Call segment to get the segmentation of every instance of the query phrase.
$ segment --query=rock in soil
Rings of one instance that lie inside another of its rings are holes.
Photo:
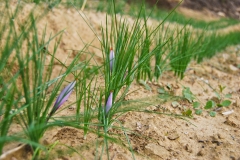
[[[238,128],[240,128],[240,122],[239,118],[233,115],[231,115],[227,117],[225,123],[231,126]]]
[[[170,156],[169,152],[162,146],[156,145],[158,144],[150,143],[145,146],[145,147],[147,154],[153,154],[158,156],[162,158],[165,158]]]

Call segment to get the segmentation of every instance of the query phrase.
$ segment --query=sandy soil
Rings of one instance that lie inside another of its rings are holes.
[[[156,160],[160,159],[169,160],[240,160],[240,93],[240,69],[236,67],[240,62],[240,51],[239,46],[234,46],[228,48],[211,59],[207,60],[200,64],[193,62],[190,64],[183,80],[177,80],[172,73],[165,73],[159,82],[149,82],[148,85],[153,89],[149,91],[135,82],[129,91],[134,91],[127,96],[125,100],[144,100],[152,104],[146,107],[147,110],[154,111],[159,114],[146,113],[142,112],[129,112],[118,119],[124,124],[122,125],[132,131],[127,133],[133,148],[135,154],[135,158],[139,160],[152,159]],[[92,43],[93,46],[100,46],[96,36],[76,10],[61,7],[56,8],[40,21],[38,25],[40,36],[47,23],[47,35],[54,34],[64,29],[63,37],[56,56],[62,61],[66,61],[66,57],[70,52],[70,57],[67,61],[71,61],[76,51],[82,49],[86,43]],[[57,127],[47,131],[42,140],[42,144],[50,144],[59,141],[59,143],[53,150],[50,155],[50,159],[74,160],[85,159],[94,159],[102,149],[100,148],[96,149],[96,142],[97,136],[90,133],[86,139],[83,139],[83,131],[67,127]],[[176,96],[182,96],[182,86],[189,87],[193,93],[202,104],[202,108],[209,99],[214,99],[215,95],[213,89],[218,89],[218,85],[226,86],[224,94],[230,93],[232,104],[228,107],[218,111],[216,117],[210,117],[206,109],[201,116],[194,114],[192,118],[184,118],[174,115],[179,114],[188,108],[194,111],[192,105],[187,100],[178,100],[179,105],[173,107],[172,102],[177,100],[160,98],[157,90],[162,87],[166,90],[169,85],[172,87],[171,92]],[[109,145],[110,156],[112,160],[126,160],[133,159],[130,151],[126,148],[128,145],[123,131],[112,129],[109,134],[122,140],[122,146],[111,142]],[[88,21],[91,25],[96,34],[100,34],[100,25],[105,21],[105,14],[87,11],[85,13]],[[25,147],[19,153],[15,153],[5,159],[26,159],[26,153],[30,150]],[[98,63],[102,62],[101,53],[99,49],[90,46],[89,51],[95,55]],[[62,115],[73,115],[75,111],[74,106],[59,113]],[[32,5],[25,5],[23,16],[26,15],[32,7]],[[9,144],[4,149],[4,151],[17,147],[19,144]],[[9,130],[13,132],[19,131],[20,127],[18,124]],[[74,153],[62,144],[72,147],[77,150],[79,154]],[[235,110],[232,114],[225,116],[221,113],[232,110]],[[61,65],[56,63],[55,70],[57,76]],[[66,106],[75,100],[71,97]],[[53,50],[53,45],[49,45],[49,51]],[[102,159],[106,159],[106,154],[104,154]],[[143,105],[138,104],[140,108]],[[102,143],[100,138],[99,143]]]

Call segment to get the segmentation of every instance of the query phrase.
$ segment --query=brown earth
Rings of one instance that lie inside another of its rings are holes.
[[[128,145],[126,139],[125,134],[127,134],[131,143],[137,160],[154,159],[175,160],[173,159],[188,160],[240,160],[240,154],[239,150],[240,146],[240,70],[237,65],[240,64],[240,46],[232,46],[223,51],[211,59],[207,60],[200,64],[193,62],[190,64],[183,80],[179,80],[170,72],[165,73],[158,82],[147,82],[152,90],[147,90],[142,86],[136,83],[132,85],[126,100],[139,100],[148,102],[150,105],[138,104],[132,104],[138,107],[145,107],[149,111],[153,111],[157,114],[140,112],[130,112],[120,117],[119,121],[132,132],[125,133],[121,130],[111,129],[109,134],[121,140],[123,144],[109,143],[110,160],[128,160],[133,159],[131,152],[127,149]],[[95,54],[97,63],[102,64],[102,54],[99,49],[100,45],[95,35],[83,19],[85,16],[95,32],[100,36],[100,26],[105,20],[105,14],[92,11],[88,11],[82,16],[74,9],[68,9],[60,6],[56,8],[38,23],[39,33],[40,36],[47,23],[47,35],[54,34],[61,30],[65,29],[56,57],[64,62],[68,54],[70,54],[69,62],[74,57],[75,51],[83,48],[85,43],[91,43],[98,48],[89,48],[89,52]],[[94,159],[101,151],[102,139],[91,133],[84,139],[82,130],[66,127],[55,127],[45,133],[42,140],[43,145],[57,144],[50,153],[49,159],[75,160],[84,159]],[[214,89],[218,90],[218,85],[226,86],[224,94],[229,93],[233,95],[230,99],[232,103],[229,107],[217,111],[216,117],[210,117],[206,109],[201,116],[193,114],[192,118],[177,116],[187,109],[193,110],[192,104],[185,100],[178,100],[179,105],[175,106],[171,104],[175,99],[165,99],[159,98],[159,94],[157,90],[162,87],[176,96],[182,96],[182,86],[189,87],[193,93],[201,103],[201,108],[209,100],[215,98]],[[30,152],[28,147],[24,146],[16,152],[9,154],[7,159],[26,159],[31,156]],[[74,115],[76,107],[74,105],[62,111],[59,115]],[[10,133],[17,133],[21,128],[19,124],[15,124],[10,129]],[[30,4],[24,4],[23,15],[26,15],[33,6]],[[5,146],[4,151],[8,151],[20,144],[13,143]],[[55,65],[55,76],[57,76],[61,66],[57,62]],[[78,155],[64,145],[72,147],[80,153]],[[233,110],[232,114],[225,116],[221,113]],[[72,103],[75,99],[72,96],[65,105]],[[53,44],[49,46],[49,51],[53,51]],[[96,150],[96,140],[99,139],[99,145]],[[102,159],[107,159],[105,152]],[[131,24],[131,17],[128,18]],[[232,30],[231,26],[228,31]],[[86,58],[85,56],[80,58]]]
[[[189,9],[195,11],[205,12],[210,13],[214,16],[217,17],[229,17],[235,19],[240,19],[240,1],[238,0],[193,0],[183,0],[180,6],[180,8],[184,8]],[[151,5],[157,5],[159,8],[172,9],[182,1],[180,0],[147,0],[146,2],[150,4]]]
[[[238,0],[230,0],[232,1],[226,0],[210,0],[212,1],[206,0],[184,0],[182,7],[185,7],[194,10],[202,11],[205,9],[209,10],[210,11],[216,15],[223,17],[228,17],[236,19],[240,19],[240,1]]]

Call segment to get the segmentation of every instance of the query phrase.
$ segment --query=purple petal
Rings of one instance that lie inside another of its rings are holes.
[[[111,108],[113,103],[113,92],[111,91],[107,101],[106,104],[106,115]]]
[[[112,71],[114,60],[114,52],[111,48],[110,51],[110,56],[109,54],[110,65],[110,70]]]
[[[74,81],[72,82],[62,90],[62,91],[58,97],[54,105],[54,110],[56,111],[69,97],[72,92],[74,87],[76,83],[76,81]]]

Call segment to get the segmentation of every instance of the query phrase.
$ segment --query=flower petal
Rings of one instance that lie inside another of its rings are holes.
[[[106,109],[105,107],[106,113],[107,114],[108,113],[112,106],[113,102],[113,92],[111,91],[107,101],[106,104]]]
[[[62,90],[62,91],[59,95],[54,105],[53,109],[51,113],[52,114],[68,99],[73,90],[76,83],[76,81],[74,81],[72,82]]]
[[[114,59],[115,55],[113,50],[112,49],[111,47],[110,52],[109,58],[110,62],[110,70],[112,71],[113,66],[114,62]]]

